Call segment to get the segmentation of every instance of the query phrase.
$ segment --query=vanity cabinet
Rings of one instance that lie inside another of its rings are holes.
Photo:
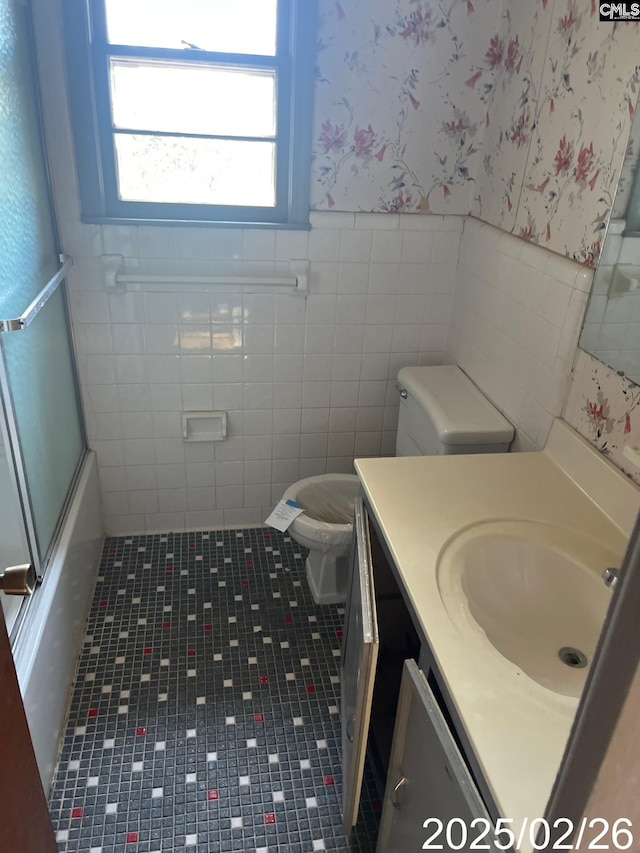
[[[469,753],[457,730],[426,641],[419,637],[397,576],[361,500],[356,501],[349,588],[341,665],[341,703],[343,779],[343,828],[348,836],[357,819],[365,757],[368,748],[378,775],[386,784],[377,850],[386,853],[420,850],[432,835],[432,849],[465,851],[485,827],[494,825],[479,786],[479,774],[469,761]],[[481,842],[493,849],[492,830]],[[469,841],[461,844],[465,830]]]

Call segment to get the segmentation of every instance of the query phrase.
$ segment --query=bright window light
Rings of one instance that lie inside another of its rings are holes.
[[[126,201],[219,205],[253,205],[271,207],[275,204],[274,165],[274,145],[270,143],[149,135],[117,134],[115,138],[120,198]]]
[[[109,42],[117,44],[180,49],[188,47],[214,52],[266,55],[272,56],[276,54],[277,0],[106,0],[107,31]]]
[[[230,136],[274,137],[276,129],[275,72],[240,70],[203,64],[112,59],[111,64],[111,98],[113,123],[116,128],[128,128],[139,130]]]

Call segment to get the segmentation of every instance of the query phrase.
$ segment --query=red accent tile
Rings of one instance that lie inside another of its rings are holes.
[[[314,694],[316,691],[315,685],[307,685],[306,690],[308,694]]]
[[[166,572],[173,572],[174,568],[173,565],[167,565],[166,568]]]
[[[146,727],[141,726],[136,728],[136,736],[146,736],[147,731]]]
[[[214,626],[210,623],[208,623],[204,625],[204,628],[205,632],[209,632],[212,631],[213,627]]]
[[[139,838],[139,833],[137,832],[128,832],[126,838],[126,843],[129,844],[134,844],[138,842]]]
[[[189,544],[189,550],[195,550],[195,544]]]
[[[248,567],[252,567],[254,566],[254,562],[251,560],[247,560],[245,564]]]
[[[257,722],[264,722],[264,714],[262,713],[256,713],[254,716],[254,721]]]
[[[187,653],[188,657],[194,657],[197,655],[197,651],[193,649],[189,649]]]
[[[95,718],[97,717],[99,713],[98,709],[89,709],[88,716],[90,718]]]
[[[107,607],[109,602],[106,600],[101,600],[99,604],[99,606],[104,608]]]
[[[265,684],[269,683],[269,677],[265,675],[263,675],[259,677],[259,683],[261,684]]]
[[[343,636],[343,632],[342,630],[338,630],[336,633],[336,634],[338,638],[342,638]]]
[[[208,800],[210,801],[214,801],[219,799],[219,794],[218,790],[209,790],[208,793]]]
[[[116,549],[110,549],[108,554],[112,556],[116,554]]]
[[[153,652],[153,648],[151,647],[147,647],[145,648],[144,649],[144,655],[151,655]]]
[[[165,622],[164,621],[162,627],[165,629],[170,629],[171,627],[171,622],[169,621]]]
[[[82,817],[83,815],[83,811],[84,811],[82,807],[74,807],[71,813],[71,818],[73,819],[77,819]]]
[[[276,823],[276,815],[273,813],[268,813],[270,814],[265,814],[265,824],[270,825],[272,825]]]
[[[286,624],[294,624],[294,618],[291,616],[287,617],[285,617],[285,620]]]
[[[241,581],[241,585],[244,586],[249,586],[249,580],[245,579],[244,579],[242,580]],[[246,564],[249,565],[253,565],[251,564]]]
[[[325,776],[324,779],[324,785],[327,786],[334,786],[335,782],[333,776]]]

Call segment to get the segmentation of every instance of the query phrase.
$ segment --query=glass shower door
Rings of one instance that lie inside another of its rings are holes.
[[[18,459],[23,488],[26,492],[27,521],[35,542],[35,557],[41,574],[54,535],[58,520],[84,449],[84,442],[81,428],[63,289],[61,284],[29,326],[18,331],[0,334],[1,360],[0,372],[5,372],[4,391],[10,402],[16,440],[19,444]]]
[[[42,575],[70,489],[84,453],[85,444],[77,390],[64,291],[66,267],[58,253],[58,242],[51,202],[38,105],[39,99],[33,57],[29,5],[0,0],[0,175],[0,256],[3,262],[0,268],[0,391],[5,423],[4,434],[10,445],[5,458],[19,492],[20,526],[26,528],[30,557],[38,574]],[[5,556],[0,554],[2,571],[7,565]],[[14,493],[13,510],[17,509]]]

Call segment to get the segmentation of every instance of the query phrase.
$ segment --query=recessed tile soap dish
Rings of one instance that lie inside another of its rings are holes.
[[[219,441],[226,439],[227,433],[227,411],[192,411],[183,413],[182,418],[183,436],[184,442],[196,442]]]

